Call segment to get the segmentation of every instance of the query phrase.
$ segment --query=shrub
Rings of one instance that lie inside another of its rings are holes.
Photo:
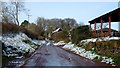
[[[21,26],[24,27],[28,25],[30,23],[26,20],[23,20],[25,21],[21,23]]]
[[[71,31],[71,35],[72,37],[71,38],[73,43],[78,44],[79,42],[79,41],[90,38],[92,35],[92,34],[89,29],[89,26],[87,25],[83,25],[85,26],[80,26],[76,28]]]
[[[52,39],[56,42],[62,41],[69,42],[68,32],[65,30],[58,32],[54,34],[53,33]]]
[[[31,31],[37,34],[38,35],[42,34],[41,33],[41,30],[40,29],[37,25],[33,24],[29,24],[26,26],[24,27]]]
[[[2,61],[3,59],[2,63],[6,63],[7,62],[15,59],[15,57],[12,57],[2,56]]]
[[[116,64],[120,65],[120,56],[118,57],[113,58],[113,60]]]
[[[96,49],[92,49],[92,53],[98,54],[98,53]]]
[[[31,41],[29,40],[24,40],[22,41],[28,44],[31,44]]]
[[[33,39],[38,39],[38,35],[39,37],[38,33],[35,32],[31,30],[29,30],[25,28],[12,23],[2,23],[2,32],[3,34],[10,33],[16,33],[23,32],[24,33],[29,37]]]

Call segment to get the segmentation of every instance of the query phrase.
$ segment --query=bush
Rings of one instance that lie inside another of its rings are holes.
[[[83,43],[85,42],[83,42],[78,45],[82,47],[86,50],[90,50],[94,53],[98,54],[102,56],[105,56],[114,58],[120,56],[119,52],[120,54],[120,44],[119,40],[111,40],[109,41],[102,41],[90,42],[86,44]],[[92,49],[93,48],[95,49]]]
[[[24,33],[29,37],[33,39],[38,39],[38,35],[39,37],[38,33],[36,33],[23,27],[17,25],[12,23],[2,23],[2,32],[3,34],[10,33],[16,33],[23,32]]]
[[[25,26],[25,28],[37,34],[38,35],[40,35],[42,31],[40,29],[37,25],[33,24],[27,24],[29,25]]]
[[[58,32],[53,35],[52,38],[55,42],[63,41],[68,42],[70,41],[68,36],[68,32],[65,30]]]
[[[2,23],[2,31],[3,35],[5,33],[17,33],[19,29],[18,25],[16,25],[12,23]]]
[[[71,38],[73,43],[78,44],[79,42],[80,41],[86,39],[91,38],[92,34],[92,32],[90,32],[89,27],[88,25],[83,25],[85,26],[80,26],[76,28],[71,31],[71,35],[72,37]]]
[[[15,57],[12,57],[2,56],[2,63],[6,63],[7,62],[15,59]]]
[[[25,21],[21,23],[21,26],[24,27],[28,25],[30,23],[26,20],[23,20]]]
[[[119,57],[115,57],[113,60],[115,63],[116,64],[120,65],[120,55]]]

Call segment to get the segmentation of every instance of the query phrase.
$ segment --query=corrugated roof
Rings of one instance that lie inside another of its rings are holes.
[[[120,20],[120,8],[118,8],[114,10],[101,16],[90,21],[89,22],[89,23],[94,24],[94,22],[99,23],[100,23],[101,18],[103,21],[103,23],[109,22],[109,21],[108,17],[111,16],[111,22],[119,22]]]

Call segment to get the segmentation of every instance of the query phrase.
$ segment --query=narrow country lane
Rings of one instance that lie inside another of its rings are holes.
[[[96,62],[94,62],[85,58],[79,56],[75,54],[69,52],[59,47],[53,46],[46,46],[48,45],[44,46],[41,47],[32,54],[30,58],[28,58],[22,66],[22,67],[27,66],[109,66],[109,65],[102,63],[98,62],[100,63]]]

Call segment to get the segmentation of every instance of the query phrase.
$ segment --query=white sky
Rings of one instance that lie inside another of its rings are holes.
[[[38,17],[44,17],[49,19],[54,18],[74,18],[79,24],[79,22],[83,22],[83,23],[88,25],[89,24],[88,21],[89,21],[104,14],[114,10],[117,8],[118,8],[118,2],[25,2],[25,7],[30,10],[29,14],[31,15],[30,18],[30,20],[29,20],[31,23],[35,23]],[[20,22],[22,22],[26,19],[27,21],[28,19],[26,15],[27,14],[21,13],[20,18]],[[118,30],[118,23],[112,23],[112,28]]]
[[[118,2],[120,0],[23,0],[21,1],[30,2]],[[14,0],[0,0],[3,1],[7,1],[5,2],[12,1],[16,1]],[[20,0],[18,0],[18,1],[19,1]]]
[[[104,14],[109,12],[117,8],[118,8],[118,4],[119,0],[21,0],[25,2],[25,8],[29,9],[30,11],[29,13],[31,16],[29,21],[32,23],[35,23],[37,18],[40,17],[44,17],[49,19],[54,18],[74,18],[79,24],[79,22],[83,22],[83,23],[88,25],[89,24],[88,21],[89,21]],[[22,22],[25,20],[28,20],[27,15],[25,13],[22,13],[21,12],[20,17],[19,21]],[[112,23],[112,28],[118,30],[118,23]],[[0,0],[3,1],[11,1],[9,0]]]

